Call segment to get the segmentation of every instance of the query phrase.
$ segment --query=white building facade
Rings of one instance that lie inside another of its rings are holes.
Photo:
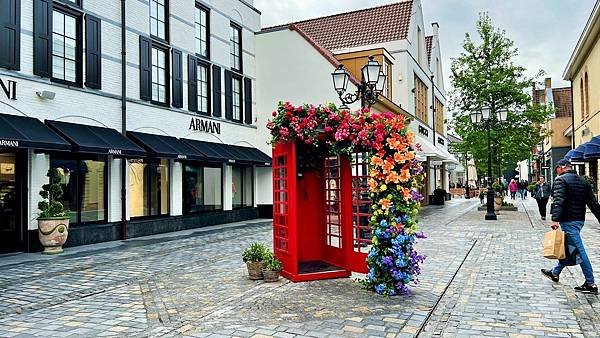
[[[71,246],[192,228],[213,224],[257,218],[260,210],[269,216],[272,197],[271,187],[270,148],[263,124],[259,124],[256,103],[257,84],[254,33],[260,29],[260,13],[249,0],[170,0],[99,1],[64,0],[9,0],[8,15],[3,16],[0,38],[0,81],[11,88],[10,95],[0,95],[0,119],[10,128],[0,128],[0,164],[5,169],[0,176],[0,224],[5,239],[0,245],[0,251],[37,251],[37,207],[41,185],[48,182],[46,174],[50,168],[58,169],[65,194],[63,202],[70,211],[71,221],[67,246]]]

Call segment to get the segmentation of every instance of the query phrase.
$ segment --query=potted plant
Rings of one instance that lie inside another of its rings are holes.
[[[61,173],[55,168],[48,171],[47,176],[49,179],[49,183],[43,185],[39,195],[44,199],[38,203],[38,208],[40,212],[38,218],[38,231],[39,239],[44,248],[43,254],[58,254],[63,252],[63,246],[66,241],[68,236],[69,212],[61,202],[63,191],[60,184],[61,180]]]
[[[271,256],[266,263],[265,268],[262,270],[265,282],[277,282],[279,278],[281,270],[282,270],[282,262],[280,261],[272,255]]]
[[[270,253],[268,249],[264,244],[258,243],[252,243],[243,253],[243,261],[246,263],[248,271],[249,279],[254,280],[258,280],[263,278],[263,274],[262,271],[266,265],[266,261],[269,257]]]
[[[504,200],[503,195],[504,188],[502,184],[496,182],[492,184],[492,190],[493,188],[495,194],[494,197],[494,210],[495,210],[497,214],[500,210],[502,206]]]

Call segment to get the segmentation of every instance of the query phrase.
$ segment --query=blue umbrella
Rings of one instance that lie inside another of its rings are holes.
[[[584,155],[584,159],[587,160],[600,159],[600,136],[596,136],[585,145],[587,145],[585,151]]]

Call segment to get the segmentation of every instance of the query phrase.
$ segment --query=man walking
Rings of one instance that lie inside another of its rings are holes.
[[[538,181],[535,186],[533,193],[533,197],[537,200],[538,208],[542,220],[546,220],[547,206],[548,201],[551,193],[551,187],[549,183],[545,181],[545,176],[540,175]]]
[[[585,278],[583,285],[575,287],[574,291],[597,294],[598,288],[595,283],[591,264],[586,252],[580,233],[584,225],[587,205],[600,222],[600,206],[594,195],[590,184],[573,170],[570,163],[564,159],[558,161],[556,167],[557,176],[552,191],[553,200],[551,209],[552,219],[552,229],[556,229],[560,226],[566,237],[566,258],[559,261],[557,266],[551,270],[541,269],[542,273],[553,281],[558,283],[560,273],[566,266],[580,264]]]

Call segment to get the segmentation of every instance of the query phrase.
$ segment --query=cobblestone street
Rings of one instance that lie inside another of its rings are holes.
[[[554,264],[541,256],[541,239],[550,221],[541,221],[533,200],[517,201],[518,212],[501,212],[498,222],[483,222],[484,212],[476,210],[479,200],[455,199],[443,207],[424,207],[421,225],[429,237],[417,246],[426,256],[420,283],[409,297],[382,298],[362,289],[354,278],[293,284],[285,280],[268,284],[247,280],[240,254],[249,243],[259,241],[271,243],[271,223],[265,220],[68,249],[64,255],[50,257],[37,254],[24,254],[0,257],[0,337],[162,336],[227,337],[273,336],[280,337],[307,336],[315,337],[412,336],[432,337],[441,336],[600,337],[600,300],[599,296],[576,294],[571,287],[584,281],[578,266],[564,270],[560,284],[554,284],[541,276],[539,269]],[[600,225],[590,217],[582,234],[596,271],[600,270]]]

